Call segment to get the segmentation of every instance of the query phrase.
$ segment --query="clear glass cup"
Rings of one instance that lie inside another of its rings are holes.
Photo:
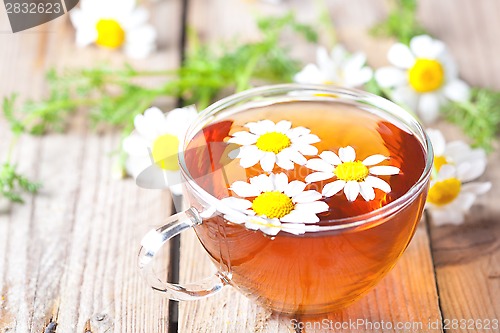
[[[410,242],[423,210],[430,178],[433,160],[433,152],[429,139],[416,119],[399,106],[385,99],[365,92],[328,86],[286,84],[252,89],[220,100],[201,112],[197,120],[188,130],[178,156],[187,200],[191,207],[184,212],[169,217],[164,225],[149,232],[143,239],[139,257],[139,267],[152,288],[175,300],[194,300],[215,294],[227,285],[231,285],[263,306],[280,313],[291,315],[309,315],[326,313],[346,307],[371,289],[391,270]],[[425,155],[425,166],[419,178],[403,196],[369,213],[310,226],[306,233],[299,235],[280,232],[274,238],[225,220],[224,215],[237,216],[241,214],[225,204],[200,186],[200,175],[193,177],[188,168],[185,149],[198,132],[213,123],[253,108],[297,101],[317,101],[354,106],[380,117],[412,134],[419,142]],[[161,281],[153,272],[153,264],[156,254],[168,240],[189,228],[193,228],[202,244],[217,268],[217,273],[199,282],[187,284],[173,284]]]

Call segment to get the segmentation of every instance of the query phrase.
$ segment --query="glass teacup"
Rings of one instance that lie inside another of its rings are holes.
[[[231,285],[263,306],[280,313],[292,315],[303,315],[327,313],[346,307],[367,292],[391,270],[410,242],[424,207],[433,161],[432,147],[420,124],[402,108],[380,97],[360,91],[324,86],[290,84],[257,88],[222,99],[204,110],[188,131],[178,156],[187,200],[191,207],[184,212],[170,217],[163,226],[151,231],[143,240],[139,258],[139,266],[152,287],[174,300],[193,300],[214,294],[227,285]],[[217,267],[217,273],[198,283],[174,284],[163,282],[154,275],[152,267],[156,253],[169,239],[192,227],[201,243]],[[280,155],[282,150],[294,147],[296,151]],[[333,168],[324,168],[329,162]],[[250,138],[246,144],[242,137]]]

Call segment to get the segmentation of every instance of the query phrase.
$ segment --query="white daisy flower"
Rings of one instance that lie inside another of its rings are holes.
[[[339,149],[339,155],[329,151],[322,152],[319,156],[320,158],[311,159],[306,163],[306,167],[318,171],[307,176],[305,179],[308,183],[326,180],[332,178],[337,178],[334,182],[326,184],[322,190],[322,194],[326,197],[330,197],[343,190],[346,197],[349,201],[355,201],[359,194],[367,201],[373,200],[375,196],[374,188],[377,188],[388,194],[391,190],[390,185],[385,181],[375,176],[381,176],[396,175],[400,172],[399,168],[392,166],[374,166],[390,158],[379,154],[370,156],[362,161],[356,160],[356,151],[350,146]]]
[[[249,131],[242,131],[234,133],[228,142],[243,146],[231,152],[230,158],[240,158],[240,165],[244,168],[248,168],[253,166],[260,162],[262,169],[267,172],[271,172],[276,164],[283,169],[290,170],[294,168],[294,163],[304,165],[307,161],[304,155],[316,155],[318,152],[317,148],[311,145],[320,141],[319,137],[310,133],[310,130],[304,127],[291,128],[292,124],[290,121],[282,120],[276,124],[270,120],[263,120],[256,122],[251,122],[244,125]]]
[[[357,87],[361,86],[367,82],[372,78],[372,69],[366,66],[366,56],[362,53],[358,52],[350,55],[342,45],[338,45],[333,48],[330,55],[324,46],[317,49],[317,64],[309,64],[305,66],[303,70],[295,75],[294,81],[298,83],[321,84],[333,84],[348,87]]]
[[[437,119],[440,107],[449,100],[456,101],[467,101],[470,94],[470,88],[466,83],[458,78],[458,71],[455,63],[449,54],[443,42],[433,39],[426,35],[414,37],[410,42],[410,47],[400,43],[393,45],[388,52],[389,62],[396,67],[384,67],[377,70],[374,77],[383,88],[392,88],[392,99],[407,106],[416,112],[427,124]]]
[[[71,20],[76,30],[76,42],[79,47],[84,47],[94,43],[99,46],[112,49],[123,48],[129,57],[140,58],[145,57],[155,50],[155,46],[156,32],[152,26],[146,23],[148,16],[147,11],[141,7],[136,7],[135,0],[81,0],[79,8],[73,9],[70,13]]]
[[[155,107],[146,110],[143,115],[137,115],[134,120],[135,130],[132,134],[125,138],[123,142],[123,149],[127,155],[126,167],[127,173],[134,177],[138,182],[148,183],[147,187],[164,188],[169,187],[174,194],[182,194],[182,189],[180,183],[180,174],[177,154],[181,140],[190,124],[197,116],[197,110],[192,106],[175,109],[165,114],[159,109]],[[148,173],[142,173],[147,169]],[[139,175],[143,178],[138,179]]]
[[[466,166],[463,164],[458,168],[452,165],[443,165],[439,171],[436,178],[432,180],[427,199],[426,207],[431,215],[433,221],[436,225],[453,224],[457,225],[464,222],[464,216],[470,209],[476,199],[477,195],[483,194],[490,190],[491,186],[491,182],[472,182],[464,183],[465,180],[471,179],[470,174],[476,174],[471,163]]]
[[[472,149],[467,143],[458,140],[447,143],[443,135],[439,130],[433,129],[425,129],[431,141],[434,152],[434,167],[436,171],[439,171],[443,165],[450,164],[460,169],[464,167],[470,168],[471,172],[462,176],[467,177],[462,181],[469,181],[478,177],[484,173],[487,163],[486,153],[483,149],[479,148]]]
[[[222,199],[223,203],[245,214],[245,217],[225,216],[229,221],[240,224],[244,223],[247,228],[254,230],[260,230],[269,235],[275,235],[281,230],[296,234],[305,233],[305,224],[317,223],[321,220],[316,214],[327,211],[329,207],[325,202],[319,201],[322,197],[320,193],[314,190],[304,190],[306,186],[304,182],[296,180],[289,182],[286,174],[280,172],[279,174],[261,175],[250,178],[250,182],[238,181],[234,182],[230,188],[236,195],[245,198],[254,198],[253,200],[231,197]]]

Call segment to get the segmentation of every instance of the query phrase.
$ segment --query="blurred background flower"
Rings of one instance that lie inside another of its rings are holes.
[[[393,44],[388,53],[388,60],[394,66],[382,67],[376,71],[375,78],[381,87],[391,89],[391,99],[408,107],[417,113],[424,122],[431,123],[438,118],[440,107],[450,101],[467,101],[469,97],[469,86],[463,81],[458,78],[458,69],[443,43],[426,35],[421,35],[411,39],[409,47],[401,43]]]
[[[360,87],[372,78],[372,69],[366,66],[366,58],[365,54],[358,52],[351,54],[341,45],[336,45],[329,54],[326,48],[322,47],[318,47],[316,57],[317,64],[308,64],[298,73],[294,77],[294,81],[298,83],[321,84],[333,84],[338,86],[351,87]]]
[[[165,114],[159,109],[154,107],[145,111],[143,115],[137,115],[134,120],[135,130],[127,137],[123,140],[123,151],[127,154],[126,167],[127,173],[135,178],[138,185],[144,184],[145,187],[152,188],[169,188],[173,193],[178,195],[182,194],[182,188],[180,184],[180,174],[177,155],[182,138],[193,120],[197,117],[196,107],[190,106],[188,107],[175,109]]]
[[[478,195],[483,194],[490,190],[492,184],[489,182],[465,182],[479,176],[470,163],[459,168],[448,164],[441,167],[436,177],[431,183],[427,199],[426,207],[430,214],[435,225],[454,224],[456,225],[464,223],[464,216],[467,214],[474,203]]]
[[[149,15],[145,8],[136,6],[135,0],[81,0],[79,8],[76,8],[70,12],[71,20],[76,30],[76,42],[78,46],[83,47],[93,44],[106,48],[113,49],[123,49],[128,56],[135,58],[142,58],[147,56],[155,50],[156,31],[153,27],[147,23]]]

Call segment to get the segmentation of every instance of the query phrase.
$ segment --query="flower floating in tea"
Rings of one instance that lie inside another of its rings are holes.
[[[393,45],[388,53],[388,59],[394,67],[384,67],[376,70],[375,77],[380,86],[392,89],[391,97],[396,102],[401,103],[418,113],[422,120],[429,123],[437,119],[440,107],[448,101],[465,101],[469,99],[469,86],[463,81],[458,78],[458,71],[455,63],[449,54],[445,45],[441,41],[433,39],[425,34],[413,38],[410,42],[410,47],[400,43]]]
[[[135,131],[123,140],[123,150],[127,154],[126,167],[127,172],[135,178],[137,182],[147,182],[149,188],[169,188],[175,194],[182,194],[182,189],[180,183],[180,174],[177,155],[181,139],[190,124],[197,116],[196,108],[191,106],[189,107],[175,109],[165,114],[159,109],[154,107],[145,111],[143,115],[137,115],[134,120]],[[145,179],[138,180],[139,176]]]
[[[330,55],[324,46],[317,49],[317,64],[308,64],[298,73],[294,77],[294,81],[298,83],[323,84],[333,84],[348,87],[358,87],[368,82],[372,78],[373,70],[366,65],[366,57],[362,52],[357,52],[353,54],[349,54],[345,48],[341,45],[335,45]]]
[[[436,177],[432,180],[427,199],[426,207],[430,213],[433,221],[436,225],[451,224],[460,224],[464,222],[464,216],[470,209],[476,199],[477,195],[483,194],[490,190],[491,186],[491,182],[464,182],[470,178],[468,175],[472,174],[477,175],[471,164],[462,164],[458,168],[452,165],[446,164],[441,167]]]
[[[386,193],[392,191],[390,186],[386,181],[374,176],[387,176],[399,174],[400,169],[393,166],[374,166],[390,158],[379,154],[370,156],[362,161],[356,160],[356,151],[350,146],[339,149],[339,154],[329,151],[325,151],[320,154],[318,158],[311,159],[306,163],[306,167],[318,171],[307,176],[305,180],[309,183],[326,180],[332,178],[337,178],[334,182],[329,183],[324,186],[322,193],[325,197],[330,197],[343,190],[346,197],[349,201],[355,201],[359,194],[367,201],[373,200],[375,196],[374,188],[379,189]]]
[[[232,158],[240,158],[240,165],[244,168],[248,168],[253,166],[260,162],[260,165],[264,171],[271,172],[274,168],[275,164],[286,170],[294,169],[294,163],[304,165],[307,161],[304,155],[316,155],[318,151],[317,148],[311,145],[320,141],[317,135],[310,134],[310,130],[304,127],[298,127],[292,128],[292,122],[283,120],[275,124],[272,120],[262,120],[255,122],[251,122],[244,125],[249,131],[243,131],[235,132],[227,142],[243,146],[231,153]]]
[[[156,32],[152,26],[146,23],[148,16],[147,11],[141,7],[136,7],[135,0],[82,0],[80,3],[80,8],[76,8],[70,12],[71,20],[76,29],[76,42],[78,46],[83,47],[87,46],[93,43],[101,47],[112,49],[123,48],[129,57],[140,58],[145,57],[155,50],[155,46]]]
[[[249,182],[239,181],[234,182],[229,189],[241,198],[231,197],[222,199],[222,202],[247,215],[243,217],[225,216],[229,221],[240,224],[244,223],[247,228],[254,230],[260,230],[269,235],[275,235],[281,230],[297,234],[303,233],[305,229],[305,224],[316,223],[321,221],[316,214],[327,211],[330,207],[323,201],[319,201],[322,197],[320,193],[314,190],[305,190],[307,184],[301,181],[296,180],[289,182],[288,176],[284,173],[266,175],[264,174],[250,178]],[[252,200],[242,198],[255,198]]]

